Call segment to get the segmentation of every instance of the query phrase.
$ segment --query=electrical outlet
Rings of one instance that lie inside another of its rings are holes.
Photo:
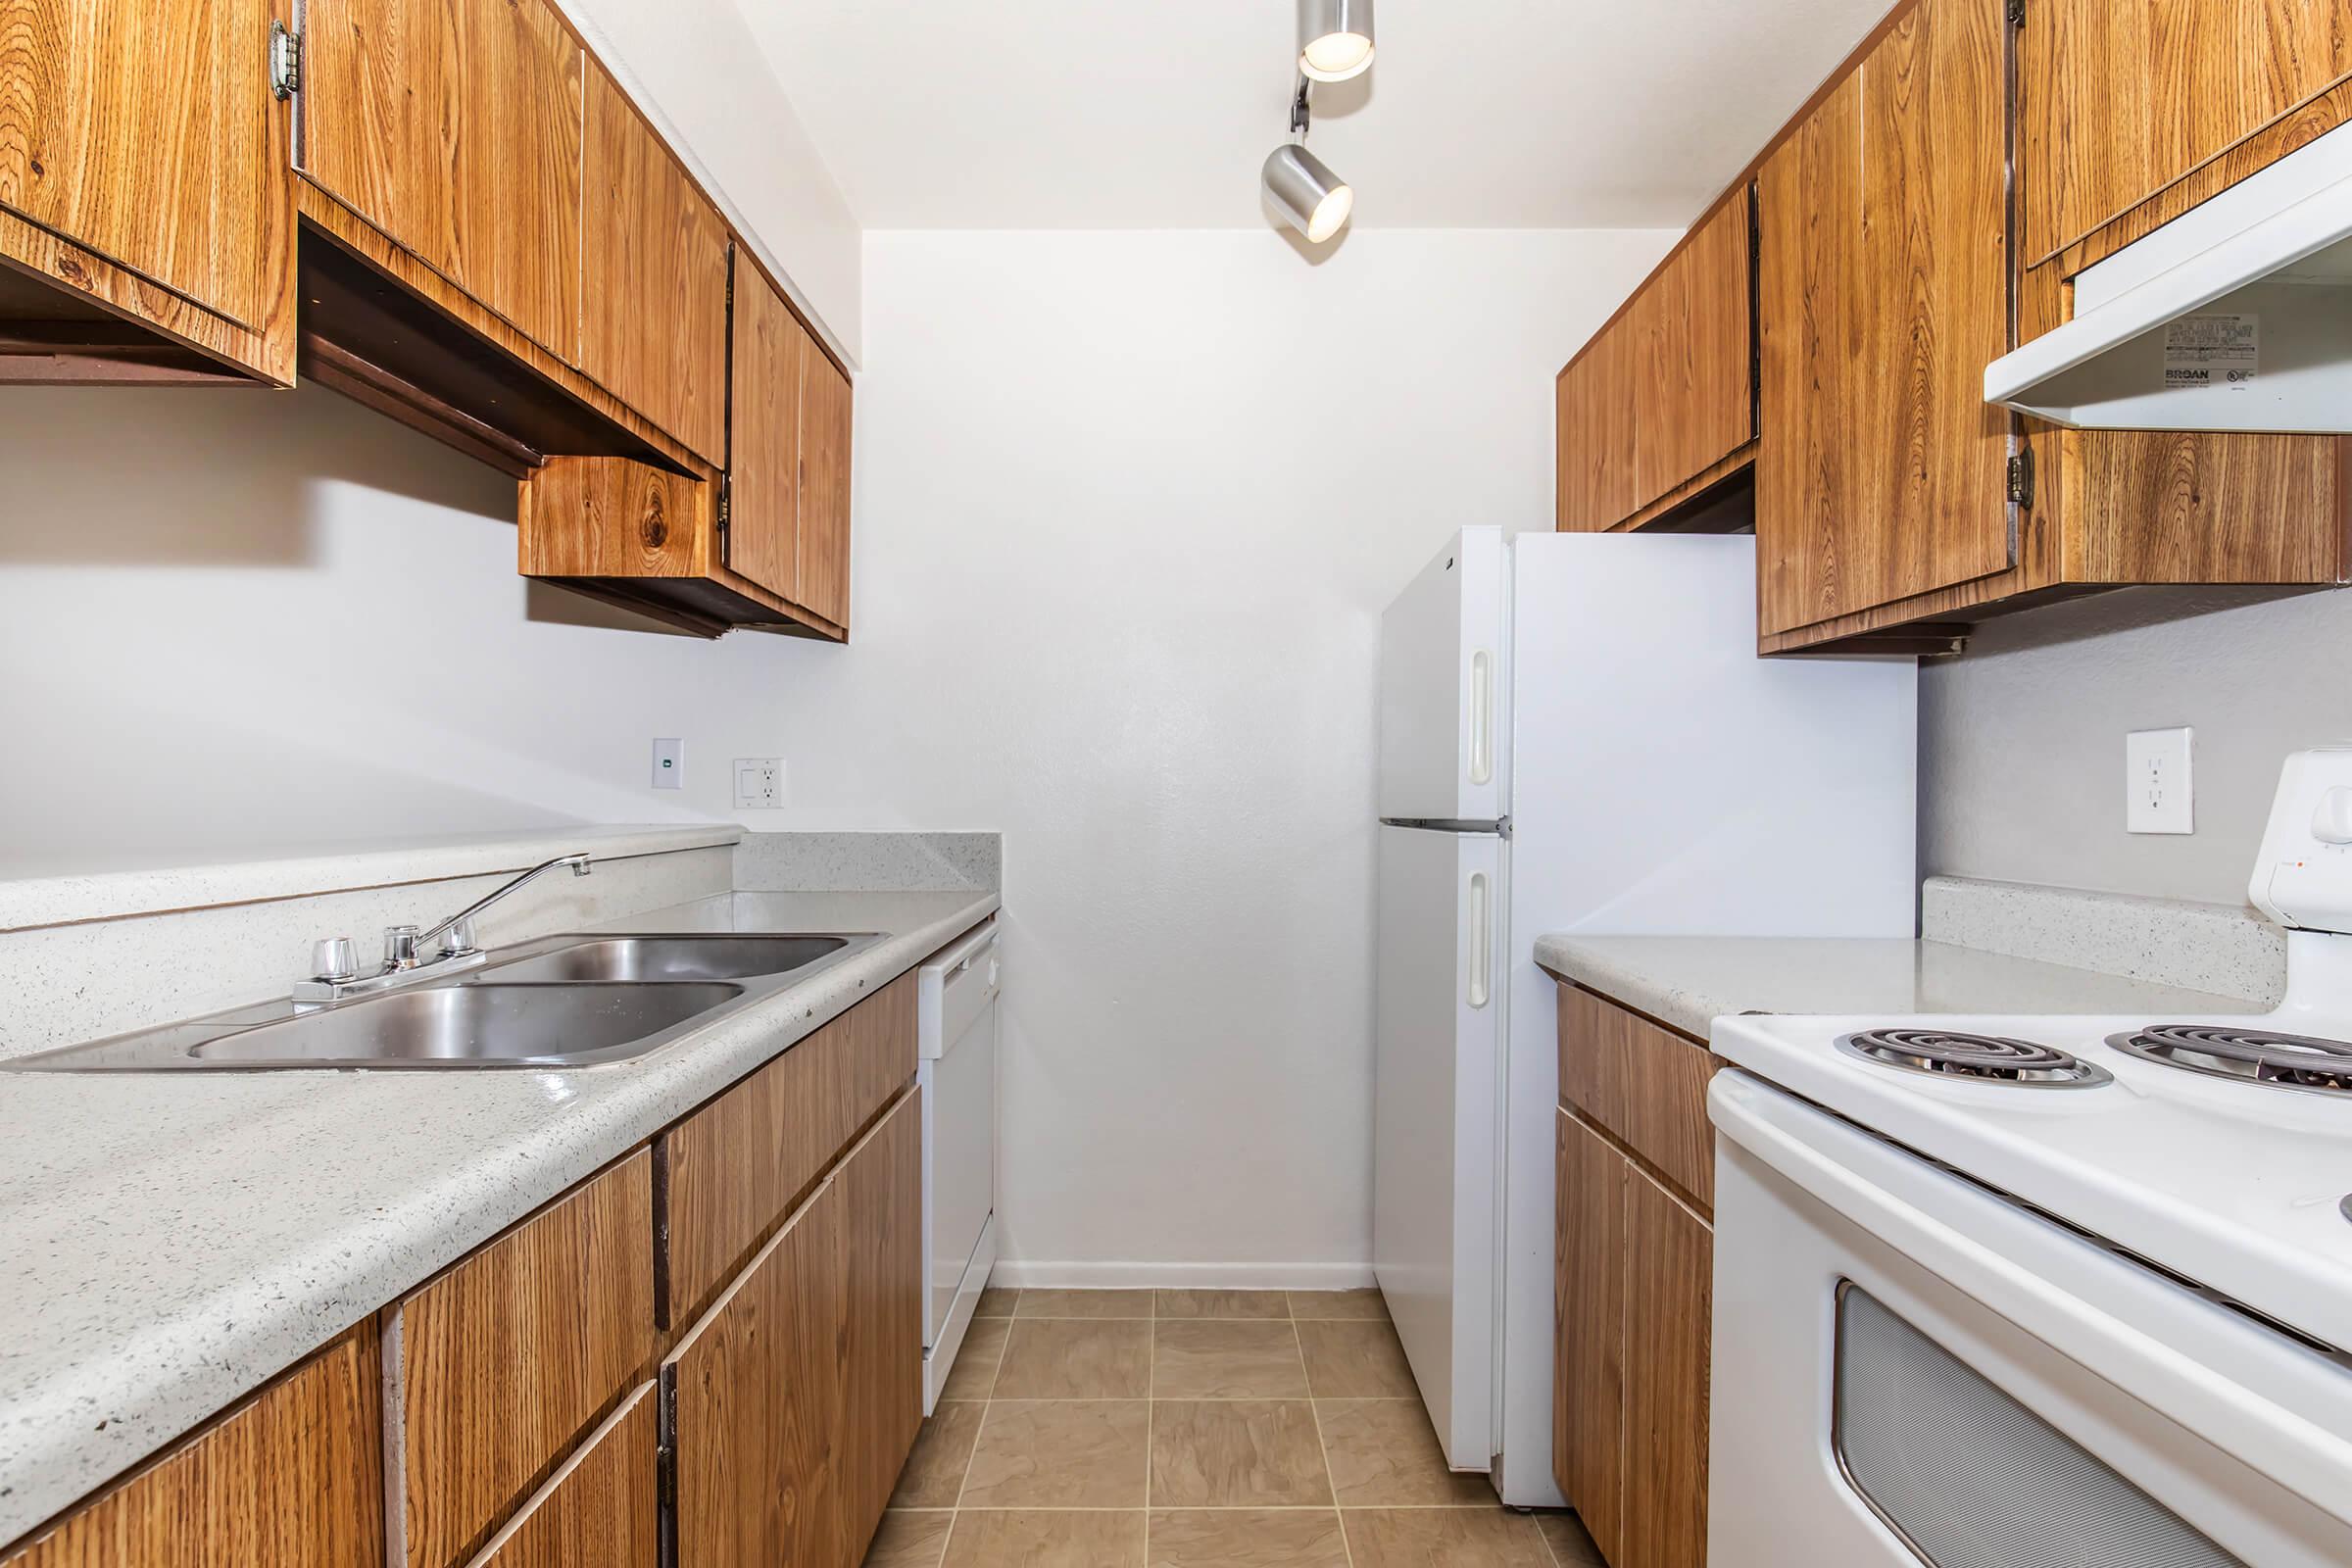
[[[2191,766],[2192,729],[2183,727],[2127,733],[2127,829],[2132,834],[2193,834],[2193,799]]]
[[[675,790],[683,788],[685,769],[684,744],[682,738],[656,738],[653,743],[652,784],[654,788]]]
[[[782,759],[739,759],[734,760],[734,807],[740,809],[773,808],[781,806],[784,766]]]

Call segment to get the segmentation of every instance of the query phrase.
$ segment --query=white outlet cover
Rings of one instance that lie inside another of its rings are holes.
[[[2193,834],[2192,728],[2181,727],[2127,733],[2127,830],[2132,834]]]
[[[784,771],[782,759],[738,759],[734,760],[734,807],[740,809],[773,808],[781,806]]]
[[[674,790],[683,789],[685,769],[684,746],[682,738],[656,738],[653,743],[652,783],[653,788]]]

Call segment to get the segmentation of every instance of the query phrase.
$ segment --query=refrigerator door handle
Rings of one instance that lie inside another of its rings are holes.
[[[1482,786],[1490,782],[1494,774],[1494,657],[1491,652],[1483,649],[1473,653],[1470,665],[1470,722],[1468,779],[1471,784]]]
[[[1484,871],[1472,873],[1469,882],[1469,914],[1470,926],[1467,1003],[1474,1009],[1484,1008],[1489,1004],[1493,920],[1490,879]]]

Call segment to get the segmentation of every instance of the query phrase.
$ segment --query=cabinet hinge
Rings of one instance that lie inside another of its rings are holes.
[[[2021,28],[2025,25],[2027,0],[2007,0],[2006,10],[2007,20],[2012,26]]]
[[[273,20],[270,28],[270,78],[273,98],[282,102],[292,97],[301,88],[302,36],[288,30],[282,23]]]
[[[2007,466],[2007,499],[2013,505],[2029,510],[2034,505],[2035,487],[2035,469],[2033,450],[2029,445],[2010,458]]]

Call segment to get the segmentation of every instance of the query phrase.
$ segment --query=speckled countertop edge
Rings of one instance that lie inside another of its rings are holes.
[[[997,893],[763,894],[783,929],[885,931],[888,940],[639,1061],[567,1072],[302,1072],[251,1075],[0,1075],[0,1134],[17,1171],[39,1174],[0,1204],[0,1543],[10,1542],[125,1471],[782,1052],[1000,907]]]
[[[518,870],[560,855],[581,850],[604,858],[737,844],[745,830],[732,822],[683,825],[593,826],[460,838],[251,862],[0,880],[0,930],[117,918],[138,914]]]

